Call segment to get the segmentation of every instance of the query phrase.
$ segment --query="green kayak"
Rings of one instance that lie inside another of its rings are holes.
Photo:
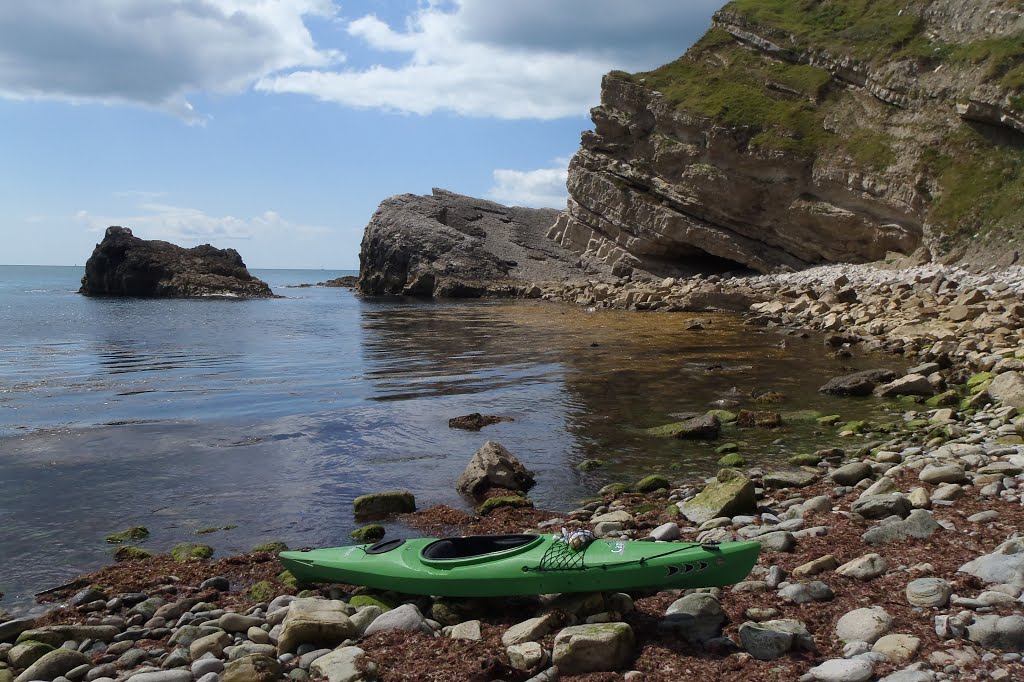
[[[297,579],[307,582],[337,582],[411,594],[458,597],[491,597],[558,593],[706,587],[733,584],[745,578],[757,560],[760,547],[758,542],[701,543],[677,543],[596,539],[577,551],[558,535],[517,534],[380,541],[376,544],[300,551],[281,552],[281,561]]]

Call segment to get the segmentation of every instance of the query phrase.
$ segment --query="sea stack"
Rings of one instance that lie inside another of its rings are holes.
[[[95,296],[113,296],[179,298],[220,296],[246,298],[267,298],[275,295],[266,283],[250,274],[239,253],[233,249],[219,249],[207,244],[188,249],[161,240],[144,240],[134,236],[129,228],[118,226],[107,227],[103,240],[97,245],[87,262],[80,293]]]

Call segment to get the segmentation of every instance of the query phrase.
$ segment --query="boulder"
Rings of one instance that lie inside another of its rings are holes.
[[[222,682],[272,682],[279,679],[282,671],[279,662],[274,658],[264,655],[256,654],[236,659],[227,663],[221,676]]]
[[[844,642],[859,641],[871,644],[890,631],[893,624],[893,618],[881,607],[876,606],[867,608],[856,609],[843,615],[836,623],[836,636]]]
[[[410,491],[389,491],[387,492],[373,493],[357,497],[353,502],[353,511],[355,516],[361,519],[378,518],[394,514],[415,512],[416,508],[415,497]]]
[[[534,475],[510,452],[497,442],[487,441],[473,456],[465,469],[456,481],[456,488],[461,494],[480,500],[489,489],[498,488],[520,491],[526,491],[535,484]]]
[[[89,657],[80,652],[63,648],[59,648],[46,653],[15,678],[15,682],[28,682],[38,680],[52,680],[69,672],[75,668],[91,662]]]
[[[360,249],[359,291],[374,295],[405,295],[429,297],[476,297],[484,294],[509,295],[525,289],[532,282],[564,282],[580,276],[579,257],[544,236],[559,214],[558,210],[509,207],[435,188],[430,196],[419,196],[408,194],[390,197],[381,202],[365,229]],[[599,267],[592,276],[605,272],[610,276],[611,267]]]
[[[685,596],[672,603],[666,611],[665,616],[658,624],[659,630],[672,631],[683,637],[691,644],[702,643],[719,636],[723,625],[727,622],[728,618],[716,597],[708,593],[695,593]]]
[[[504,422],[510,422],[514,420],[510,417],[505,417],[493,415],[483,415],[480,413],[472,413],[449,419],[448,424],[449,428],[454,428],[466,430],[478,431],[486,426]]]
[[[839,485],[843,485],[850,486],[855,485],[860,481],[871,476],[873,472],[871,466],[867,462],[855,461],[838,468],[831,472],[829,475],[832,480]]]
[[[890,370],[881,369],[862,371],[834,378],[819,388],[819,392],[833,395],[846,396],[865,396],[870,395],[878,384],[889,382],[896,378],[896,373]]]
[[[792,488],[801,488],[809,486],[817,480],[818,474],[813,472],[798,470],[793,471],[776,471],[765,474],[762,481],[765,488],[773,489]]]
[[[777,659],[791,650],[803,650],[813,652],[817,650],[813,637],[809,633],[805,624],[800,621],[792,619],[769,620],[763,623],[745,622],[738,628],[742,648],[756,659],[765,661]]]
[[[929,484],[936,485],[943,483],[948,483],[959,484],[967,481],[966,473],[962,465],[953,463],[944,465],[929,464],[922,469],[919,475],[921,481]]]
[[[675,434],[676,438],[691,440],[715,440],[719,438],[721,431],[721,422],[718,416],[712,412],[692,418],[681,423]]]
[[[884,520],[881,525],[870,529],[861,537],[868,544],[883,544],[908,538],[921,539],[927,539],[936,531],[941,528],[928,511],[921,509],[914,509],[906,519],[901,519],[894,517]]]
[[[883,519],[894,515],[903,518],[908,517],[912,509],[909,500],[901,494],[885,494],[879,495],[862,496],[852,504],[851,510],[866,519]]]
[[[988,583],[999,583],[1013,585],[1017,587],[1024,587],[1024,538],[1013,538],[999,545],[991,554],[983,555],[961,566],[959,571],[973,575]]]
[[[413,632],[421,632],[427,634],[432,634],[432,629],[416,605],[412,604],[404,604],[396,608],[383,613],[373,620],[364,631],[364,635],[368,636],[378,632],[398,631]]]
[[[874,390],[874,394],[880,397],[894,397],[898,395],[931,396],[934,394],[934,388],[926,376],[918,374],[910,374],[896,379],[892,381],[876,387]]]
[[[314,660],[308,669],[312,676],[326,678],[328,682],[357,682],[372,677],[372,672],[369,676],[360,670],[359,660],[365,653],[363,649],[355,646],[348,646],[333,650],[329,653]]]
[[[952,594],[953,589],[949,582],[941,578],[927,577],[917,579],[910,582],[905,589],[905,594],[908,602],[913,606],[927,608],[941,608],[947,605]]]
[[[893,663],[906,664],[912,660],[921,647],[921,640],[917,637],[904,634],[888,634],[878,639],[872,647],[872,651],[883,655]]]
[[[10,620],[0,623],[0,642],[14,641],[22,632],[34,628],[36,622],[36,618],[27,617]]]
[[[273,297],[273,293],[268,285],[250,274],[238,252],[233,249],[218,249],[208,244],[189,249],[158,240],[143,240],[134,236],[129,228],[110,226],[86,263],[80,294],[106,296],[155,297],[168,298],[222,296],[253,298]]]
[[[755,488],[753,482],[747,477],[740,475],[723,478],[720,474],[719,480],[709,483],[699,494],[683,503],[681,511],[691,522],[699,524],[714,518],[753,513],[756,509]]]
[[[628,624],[619,622],[579,625],[565,628],[556,635],[554,643],[553,662],[562,675],[578,675],[590,672],[615,671],[626,667],[633,658],[635,645],[634,631]]]
[[[973,623],[967,627],[967,639],[979,644],[987,649],[992,649],[1015,652],[1024,651],[1024,616],[1016,615],[1007,616],[989,615],[976,615]]]
[[[507,647],[529,641],[536,641],[548,635],[560,622],[559,617],[552,611],[541,616],[529,619],[511,626],[504,632],[501,638],[502,644]]]
[[[15,645],[7,654],[7,660],[14,668],[19,669],[27,668],[44,656],[56,648],[46,643],[33,640],[28,640]]]
[[[293,601],[285,618],[277,646],[279,654],[294,652],[300,644],[314,644],[333,647],[356,635],[356,627],[348,617],[349,608],[343,601],[301,598]]]
[[[1017,371],[1008,371],[996,375],[988,389],[988,393],[991,397],[1005,405],[1020,408],[1024,407],[1024,373]]]
[[[836,573],[848,577],[864,581],[871,580],[885,574],[888,570],[888,563],[885,558],[876,553],[870,553],[857,558],[846,563],[836,569]]]
[[[812,668],[808,672],[817,682],[866,682],[873,677],[873,664],[868,659],[830,659]]]

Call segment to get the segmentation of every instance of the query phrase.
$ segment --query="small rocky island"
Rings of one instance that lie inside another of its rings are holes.
[[[210,297],[266,298],[274,296],[268,284],[250,274],[239,253],[233,249],[219,249],[207,244],[188,249],[161,240],[144,240],[134,236],[129,228],[118,226],[107,227],[103,240],[97,245],[87,262],[80,292],[84,295],[173,298]]]

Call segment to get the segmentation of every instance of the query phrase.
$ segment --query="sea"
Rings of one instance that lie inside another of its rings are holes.
[[[421,509],[438,503],[473,510],[455,491],[454,482],[477,449],[490,439],[504,445],[537,475],[531,499],[546,510],[569,511],[609,481],[631,481],[656,471],[687,480],[715,474],[721,443],[732,439],[752,465],[774,466],[793,453],[812,449],[823,433],[814,417],[838,412],[846,418],[899,418],[890,404],[823,397],[816,389],[836,373],[893,364],[891,357],[832,357],[818,337],[747,326],[735,315],[596,310],[544,301],[431,301],[361,297],[349,289],[308,286],[354,272],[317,270],[254,270],[281,298],[261,300],[93,298],[78,294],[82,267],[0,266],[0,603],[0,611],[32,612],[33,594],[113,561],[106,535],[141,524],[152,534],[141,546],[159,553],[179,542],[207,542],[222,556],[247,551],[260,542],[283,541],[292,547],[343,546],[356,526],[351,504],[359,494],[409,489]],[[777,430],[727,430],[720,442],[693,442],[653,437],[646,430],[708,409],[710,402],[723,399],[784,413],[787,426]],[[476,432],[448,428],[449,418],[475,412],[512,418]],[[753,398],[770,390],[783,395],[782,404],[758,405]],[[390,538],[416,534],[395,520],[385,523]],[[585,473],[577,466],[588,458],[603,465]]]

